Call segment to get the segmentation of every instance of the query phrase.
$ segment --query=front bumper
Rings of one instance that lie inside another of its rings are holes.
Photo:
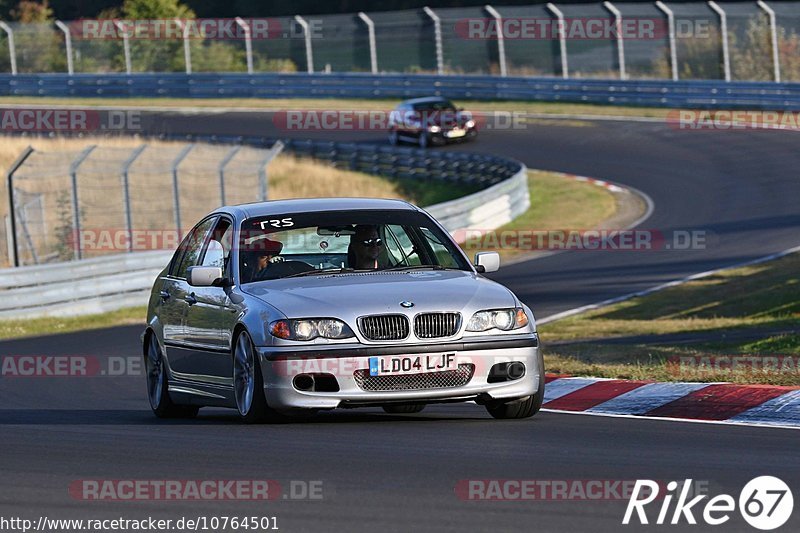
[[[350,345],[322,349],[318,347],[258,347],[267,401],[270,406],[277,409],[305,408],[316,409],[331,409],[339,407],[354,407],[396,402],[436,402],[503,399],[512,399],[528,396],[537,392],[544,377],[540,362],[538,340],[534,335],[510,337],[418,345]],[[356,371],[368,370],[370,356],[399,355],[446,354],[455,354],[457,362],[474,365],[472,376],[466,384],[453,387],[441,387],[410,390],[391,390],[371,391],[362,389],[354,375]],[[340,389],[336,392],[301,391],[294,387],[293,380],[299,374],[314,374],[319,373],[333,374]],[[520,362],[525,365],[525,375],[518,379],[493,383],[489,382],[490,370],[495,363]]]

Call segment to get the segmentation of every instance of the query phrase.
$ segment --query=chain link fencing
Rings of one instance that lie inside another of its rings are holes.
[[[197,220],[220,205],[262,201],[268,198],[267,166],[284,146],[278,142],[272,149],[204,144],[163,143],[158,145],[143,144],[134,148],[92,145],[82,150],[46,152],[28,148],[10,171],[2,191],[5,201],[0,209],[3,224],[0,228],[0,266],[23,266],[81,259],[125,252],[175,248],[184,233]]]
[[[800,81],[800,2],[717,2],[721,13],[707,2],[629,2],[496,6],[422,9],[313,16],[240,19],[202,19],[191,21],[136,21],[86,20],[52,24],[8,23],[0,34],[0,72],[37,73],[68,72],[71,64],[74,73],[209,72],[363,72],[465,74],[599,78],[671,78],[675,69],[680,79],[725,79],[727,69],[734,80],[775,80],[775,55],[784,81]],[[609,29],[618,23],[626,29],[621,40]],[[723,51],[725,39],[729,50],[729,69]],[[601,27],[606,29],[594,35],[591,30]],[[723,14],[727,28],[723,35]]]

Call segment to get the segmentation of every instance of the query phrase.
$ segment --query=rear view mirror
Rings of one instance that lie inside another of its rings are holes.
[[[488,273],[497,271],[500,266],[500,257],[498,252],[478,252],[475,256],[475,262],[476,270],[480,273]]]
[[[191,286],[202,287],[207,287],[214,286],[217,281],[223,278],[222,268],[215,266],[195,266],[189,268],[189,283]]]

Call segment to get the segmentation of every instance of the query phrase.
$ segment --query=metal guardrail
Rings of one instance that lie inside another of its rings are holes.
[[[439,220],[448,231],[453,232],[468,228],[493,229],[511,220],[526,210],[530,204],[526,166],[516,161],[487,155],[359,144],[304,141],[286,141],[287,151],[373,174],[420,179],[438,179],[485,186],[482,190],[462,198],[428,207],[428,211]],[[171,257],[171,251],[154,251],[105,256],[85,260],[0,270],[0,319],[24,318],[99,313],[130,306],[145,305],[154,279]],[[260,138],[242,138],[199,136],[194,140],[248,143],[265,146],[267,141]]]
[[[187,74],[83,75],[42,74],[38,75],[0,75],[0,96],[231,98],[274,98],[329,97],[383,99],[439,95],[459,99],[482,100],[517,100],[551,102],[578,102],[599,104],[697,108],[800,109],[800,83],[642,80],[568,80],[548,78],[501,78],[489,76],[372,75],[368,74]]]
[[[392,74],[375,75],[354,73],[340,74],[162,74],[108,74],[104,75],[74,74],[0,75],[0,96],[196,98],[350,98],[385,99],[440,95],[457,99],[507,101],[575,102],[599,104],[694,108],[730,108],[800,110],[800,83],[699,81],[567,79],[519,77],[410,75]]]

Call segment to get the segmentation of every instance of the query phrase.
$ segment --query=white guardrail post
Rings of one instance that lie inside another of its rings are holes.
[[[374,23],[370,17],[363,12],[359,12],[358,15],[361,20],[366,24],[368,31],[368,37],[370,52],[370,59],[371,71],[374,75],[378,73],[377,54],[375,28]]]
[[[485,10],[494,18],[497,29],[497,38],[500,73],[502,77],[507,77],[507,67],[504,38],[504,29],[501,15],[492,5],[485,5]]]
[[[566,21],[563,13],[557,6],[552,3],[548,3],[546,6],[548,10],[556,16],[559,24],[559,37],[560,53],[562,77],[568,80],[569,76],[569,71],[566,40]]]
[[[253,74],[253,65],[252,42],[252,36],[250,26],[240,17],[236,17],[235,20],[236,24],[241,28],[244,34],[246,57],[247,70],[248,74]]]
[[[192,74],[192,67],[191,52],[188,32],[189,26],[185,24],[182,20],[176,18],[175,20],[178,26],[182,32],[182,39],[183,43],[184,53],[185,70],[186,74]]]
[[[773,68],[773,78],[775,82],[780,82],[781,78],[780,59],[779,54],[777,32],[776,15],[774,10],[762,0],[758,0],[757,4],[768,16],[770,27]]]
[[[71,33],[69,27],[60,20],[56,20],[55,25],[64,33],[66,53],[67,65],[67,70],[69,75],[73,75],[74,72]]]
[[[432,20],[434,27],[435,50],[437,69],[437,73],[441,76],[444,72],[443,45],[442,38],[441,21],[437,14],[429,7],[425,6],[423,10],[428,17]]]
[[[132,66],[130,45],[127,21],[115,21],[114,23],[117,29],[120,33],[122,37],[124,58],[126,68],[126,72],[129,76],[132,72]]]
[[[0,21],[0,28],[7,34],[9,50],[9,54],[11,73],[12,75],[16,75],[17,73],[16,50],[15,45],[14,34],[12,29],[5,21]]]
[[[672,78],[673,81],[678,81],[679,79],[677,55],[676,34],[674,15],[673,11],[662,2],[659,0],[655,2],[656,7],[660,10],[667,16],[668,28],[668,35],[670,54],[670,63]]]
[[[715,1],[711,0],[707,3],[718,15],[720,19],[720,36],[723,59],[724,80],[729,83],[731,80],[731,70],[729,50],[729,42],[727,24],[727,15],[723,8],[718,5]]]
[[[620,81],[627,79],[623,32],[622,17],[622,12],[609,1],[605,1],[603,5],[615,18],[615,29],[617,33],[616,39]]]
[[[307,21],[299,15],[295,15],[294,19],[301,27],[304,34],[306,55],[307,69],[307,73],[314,73],[314,65],[313,54],[312,37],[310,31],[310,27]]]

